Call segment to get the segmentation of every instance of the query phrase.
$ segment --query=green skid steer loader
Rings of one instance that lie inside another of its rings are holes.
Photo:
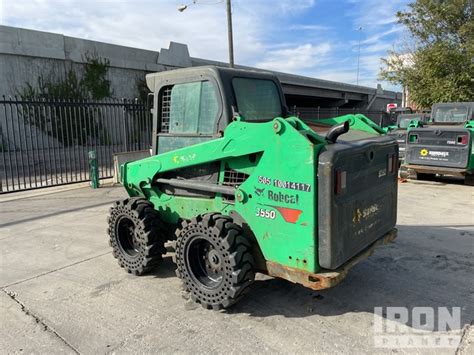
[[[350,115],[307,123],[288,114],[279,80],[273,75],[261,72],[212,67],[195,67],[147,75],[147,86],[154,92],[152,157],[122,165],[120,170],[121,180],[130,197],[113,205],[108,220],[108,233],[114,256],[127,272],[140,275],[156,266],[168,249],[174,248],[176,271],[191,299],[209,309],[228,308],[242,297],[258,272],[288,280],[316,290],[333,287],[343,279],[351,266],[370,255],[376,245],[391,242],[396,236],[398,147],[395,141],[383,134],[382,129],[364,116]]]
[[[411,122],[408,127],[405,163],[401,166],[400,177],[418,179],[432,179],[436,174],[462,177],[466,185],[474,186],[474,102],[458,102],[454,103],[438,103],[433,105],[431,123],[427,125],[420,124],[420,122]]]

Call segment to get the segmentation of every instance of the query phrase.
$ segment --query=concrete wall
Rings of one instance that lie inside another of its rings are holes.
[[[137,83],[145,78],[146,73],[161,71],[175,68],[205,65],[227,66],[227,64],[204,59],[190,57],[187,45],[171,42],[169,48],[158,51],[145,50],[70,37],[64,35],[4,26],[0,26],[0,95],[15,95],[27,82],[35,86],[39,76],[59,78],[63,78],[70,68],[80,73],[84,66],[86,54],[94,54],[111,61],[108,76],[114,96],[118,98],[134,98],[138,96]],[[312,107],[340,107],[379,110],[384,109],[387,103],[394,102],[401,104],[401,93],[312,78],[278,72],[274,72],[281,81],[289,106]],[[249,67],[237,66],[243,68]]]
[[[115,97],[133,98],[137,96],[136,84],[137,80],[143,80],[146,73],[166,70],[169,66],[164,66],[158,62],[159,52],[143,50],[69,37],[58,34],[28,30],[4,26],[0,26],[0,95],[14,95],[27,83],[36,85],[39,76],[62,79],[71,68],[77,72],[81,71],[86,61],[85,54],[94,54],[110,60],[110,68],[108,78],[111,82],[111,86]]]

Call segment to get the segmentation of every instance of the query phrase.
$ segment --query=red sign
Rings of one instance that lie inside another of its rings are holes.
[[[397,106],[397,103],[389,103],[388,105],[387,103],[386,110],[388,112],[390,112],[391,109],[393,109],[397,108],[398,104]]]

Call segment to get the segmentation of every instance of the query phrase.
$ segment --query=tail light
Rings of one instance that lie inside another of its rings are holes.
[[[461,135],[457,137],[457,143],[462,145],[466,145],[468,142],[468,135]]]
[[[346,171],[342,171],[338,170],[336,171],[335,182],[335,192],[336,194],[340,194],[342,191],[346,189],[347,173]]]
[[[393,174],[396,170],[396,168],[398,161],[396,154],[391,154],[388,158],[388,165],[387,170],[389,174]]]

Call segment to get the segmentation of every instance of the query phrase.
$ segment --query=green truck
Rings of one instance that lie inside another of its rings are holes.
[[[404,177],[419,179],[430,178],[437,174],[444,175],[458,176],[464,178],[465,183],[469,185],[474,184],[474,147],[473,143],[474,127],[474,102],[461,102],[457,103],[441,103],[433,105],[431,116],[431,124],[422,126],[415,123],[409,124],[405,158],[405,163],[402,167],[400,174]]]
[[[262,72],[214,67],[210,66],[181,69],[147,75],[147,85],[154,94],[152,157],[121,165],[121,180],[130,198],[115,203],[111,209],[108,221],[108,235],[114,256],[127,272],[140,275],[156,267],[167,251],[172,253],[177,268],[176,272],[190,298],[208,309],[229,308],[242,297],[258,272],[288,280],[316,290],[334,286],[342,280],[353,265],[371,254],[376,245],[390,242],[396,237],[398,153],[397,143],[382,133],[382,129],[363,116],[351,115],[306,123],[288,113],[280,83],[274,75]]]

